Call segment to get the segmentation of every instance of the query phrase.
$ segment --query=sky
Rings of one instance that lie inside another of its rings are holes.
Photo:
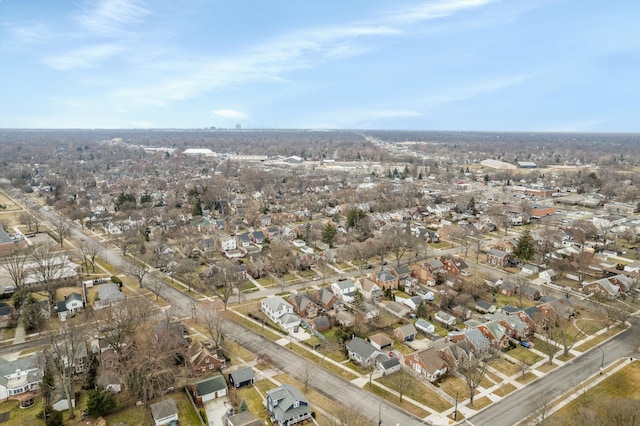
[[[605,132],[640,132],[640,0],[105,0],[0,0],[0,128],[233,128],[239,123],[244,129],[279,128]]]

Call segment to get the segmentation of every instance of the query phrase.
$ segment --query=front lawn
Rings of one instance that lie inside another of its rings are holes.
[[[451,407],[451,404],[423,383],[412,376],[403,369],[395,373],[378,378],[376,381],[398,392],[402,391],[403,395],[431,408],[438,412],[442,412]]]
[[[513,363],[503,358],[498,358],[491,361],[490,364],[491,367],[501,372],[509,377],[514,375],[520,372],[519,367]]]
[[[532,351],[520,346],[508,351],[508,355],[526,363],[529,365],[532,365],[544,358]]]

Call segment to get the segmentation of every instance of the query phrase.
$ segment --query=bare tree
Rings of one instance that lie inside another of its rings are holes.
[[[519,370],[521,371],[522,375],[522,380],[524,381],[526,373],[530,370],[531,366],[526,360],[518,360],[517,364],[516,364]]]
[[[162,280],[154,276],[151,276],[149,287],[156,297],[156,302],[159,298],[159,297],[163,284]]]
[[[175,273],[179,278],[179,280],[186,283],[188,287],[188,291],[191,292],[194,285],[197,286],[200,281],[198,268],[199,266],[198,262],[189,258],[181,259],[175,267]]]
[[[55,297],[55,291],[60,280],[71,266],[68,258],[64,255],[53,250],[53,245],[48,244],[39,247],[34,251],[32,256],[34,261],[32,265],[32,273],[36,281],[41,284],[48,294],[49,304],[49,313],[51,313],[51,306],[53,305]]]
[[[139,287],[142,288],[143,286],[143,282],[145,277],[148,273],[145,263],[139,263],[135,261],[130,261],[124,268],[125,273],[131,276],[139,283]]]
[[[517,287],[516,292],[516,296],[518,300],[518,307],[520,308],[524,307],[522,301],[528,290],[531,286],[531,282],[528,280],[522,277],[520,273],[515,274],[515,278]]]
[[[284,291],[284,276],[289,270],[291,262],[291,253],[290,249],[286,244],[279,242],[270,243],[269,249],[271,260],[271,270],[281,279],[281,291]]]
[[[74,379],[76,372],[76,363],[78,359],[83,353],[86,354],[86,336],[84,332],[80,327],[67,322],[57,331],[51,333],[48,339],[48,343],[44,350],[46,361],[54,375],[58,378],[68,403],[69,418],[74,420],[75,416],[74,405],[71,400],[75,399],[74,383]]]
[[[102,339],[112,347],[120,358],[126,345],[131,345],[137,330],[147,322],[152,312],[152,305],[146,298],[140,297],[128,299],[115,305],[95,311],[95,320],[91,325],[92,334],[97,338]]]
[[[396,266],[399,267],[402,258],[407,252],[415,247],[417,243],[415,236],[410,231],[408,224],[404,226],[398,226],[394,227],[389,231],[384,233],[381,238],[387,244],[385,244],[393,254],[396,260]]]
[[[199,311],[199,317],[206,329],[211,342],[214,347],[219,347],[224,339],[223,327],[224,321],[224,317],[218,311],[213,303],[208,303],[210,304],[200,306]]]
[[[21,288],[25,282],[26,274],[24,266],[27,257],[26,252],[14,250],[10,256],[0,258],[0,266],[6,271],[17,290]]]
[[[126,231],[114,239],[114,245],[120,250],[123,257],[130,253],[136,247],[141,243],[139,235],[134,231]]]
[[[300,376],[300,380],[304,387],[304,393],[308,392],[309,388],[313,382],[315,378],[317,373],[314,369],[307,367],[305,367],[302,372]]]
[[[29,232],[31,232],[34,223],[32,215],[25,211],[26,212],[21,213],[19,219],[21,223],[27,225]]]
[[[470,406],[473,407],[474,395],[477,388],[485,376],[491,361],[497,357],[496,353],[493,349],[489,348],[484,350],[476,351],[463,362],[462,362],[458,368],[458,373],[462,375],[469,389],[470,397]]]
[[[485,242],[483,238],[478,234],[476,234],[472,239],[472,246],[474,250],[476,257],[476,262],[478,265],[480,255],[485,244]]]
[[[71,226],[64,216],[56,215],[51,222],[53,228],[53,232],[56,234],[59,243],[62,248],[64,243],[64,239],[70,235]]]

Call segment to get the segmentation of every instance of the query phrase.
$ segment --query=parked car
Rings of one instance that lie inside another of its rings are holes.
[[[520,341],[519,344],[524,347],[528,349],[532,348],[531,347],[531,343],[526,341]]]

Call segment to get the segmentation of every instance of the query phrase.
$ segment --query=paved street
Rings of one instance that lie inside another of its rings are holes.
[[[493,404],[483,411],[467,420],[467,424],[472,424],[476,426],[509,426],[517,424],[535,412],[541,401],[549,402],[571,390],[571,389],[590,377],[598,374],[604,356],[604,365],[606,366],[622,358],[638,356],[638,346],[640,342],[640,336],[638,320],[632,318],[631,322],[634,326],[619,334],[604,344],[590,351],[559,367],[534,383],[510,394],[498,402]]]

